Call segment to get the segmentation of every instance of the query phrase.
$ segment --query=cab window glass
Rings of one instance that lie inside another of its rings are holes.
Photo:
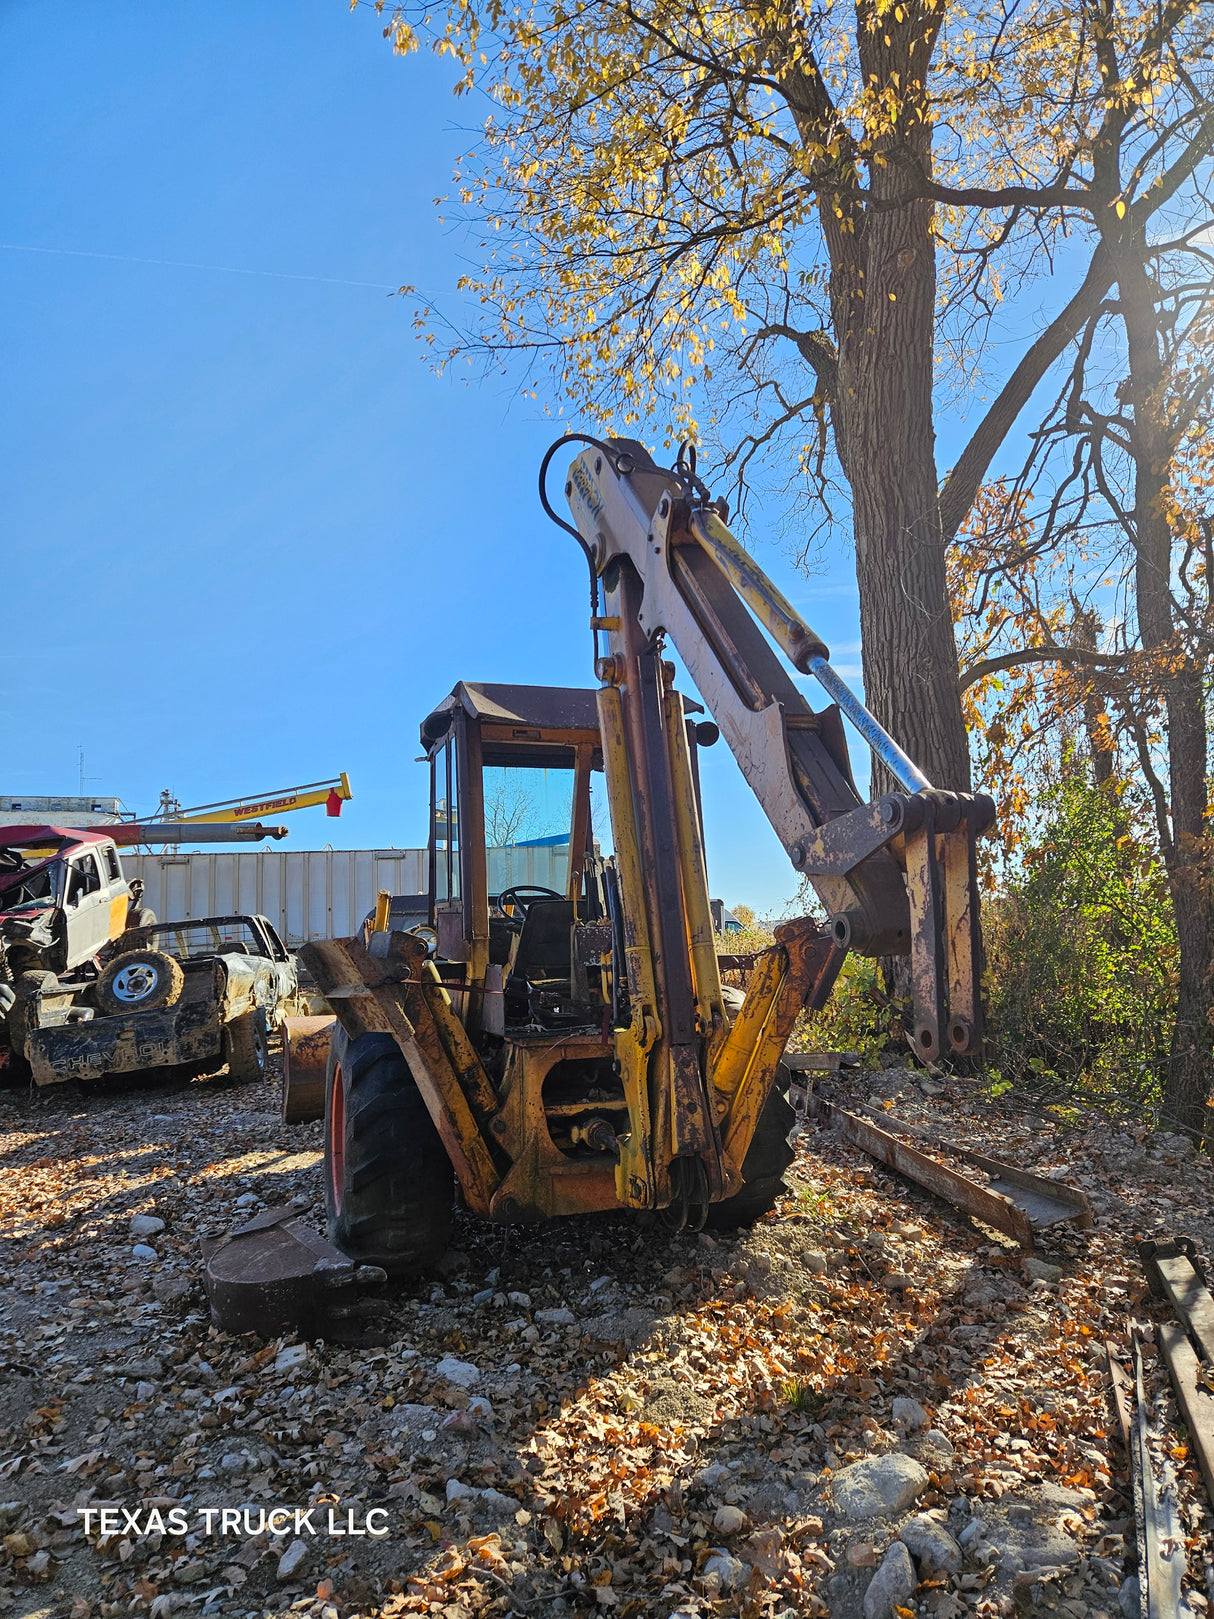
[[[77,905],[88,895],[101,890],[101,878],[94,858],[90,853],[79,857],[71,862],[69,869],[66,903],[70,906]]]
[[[435,798],[433,814],[432,835],[436,855],[435,870],[435,901],[452,901],[460,895],[458,806],[459,789],[455,747],[449,739],[437,756],[435,776]]]
[[[122,876],[116,851],[112,846],[105,846],[103,852],[104,864],[108,877],[112,881],[120,881]]]

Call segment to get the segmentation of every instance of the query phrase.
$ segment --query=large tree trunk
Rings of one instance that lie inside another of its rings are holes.
[[[1208,741],[1203,670],[1186,649],[1174,621],[1171,590],[1172,535],[1166,514],[1166,494],[1174,431],[1166,419],[1163,377],[1154,294],[1142,257],[1130,242],[1120,244],[1118,283],[1126,332],[1133,412],[1135,591],[1139,630],[1144,648],[1161,653],[1169,784],[1171,835],[1164,852],[1175,915],[1179,957],[1177,1006],[1163,1106],[1164,1123],[1200,1139],[1207,1126],[1211,1079],[1212,1030],[1210,1020],[1214,941],[1214,896],[1211,889],[1211,862],[1206,843],[1208,799]]]
[[[1200,1140],[1208,1126],[1212,1052],[1211,975],[1214,970],[1214,919],[1211,902],[1211,864],[1204,839],[1206,828],[1208,747],[1203,671],[1189,661],[1170,680],[1166,704],[1173,834],[1173,851],[1169,872],[1179,951],[1178,993],[1168,1078],[1163,1101],[1164,1122]]]
[[[831,202],[822,214],[831,261],[831,298],[838,366],[832,413],[841,463],[852,492],[865,690],[868,705],[936,786],[964,790],[970,786],[969,752],[958,684],[958,661],[946,581],[933,422],[933,390],[936,269],[931,202],[883,206],[908,191],[907,159],[925,175],[931,172],[931,127],[926,95],[905,99],[897,127],[867,167],[869,205],[844,207],[841,222]],[[900,25],[889,12],[869,17],[865,3],[858,7],[860,54],[866,82],[908,88],[925,86],[942,8],[925,3],[902,8]]]
[[[840,333],[838,422],[844,469],[852,491],[865,691],[868,705],[936,786],[965,790],[970,786],[969,754],[959,692],[957,655],[945,575],[945,549],[940,522],[932,408],[935,266],[933,248],[926,227],[927,205],[870,215],[865,225],[863,299],[857,315]]]

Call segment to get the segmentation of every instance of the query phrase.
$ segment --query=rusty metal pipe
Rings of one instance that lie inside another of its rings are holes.
[[[267,839],[281,840],[289,834],[286,826],[267,826],[260,823],[186,823],[182,822],[142,823],[127,823],[101,825],[87,829],[109,836],[119,847],[133,847],[140,844],[257,842]]]

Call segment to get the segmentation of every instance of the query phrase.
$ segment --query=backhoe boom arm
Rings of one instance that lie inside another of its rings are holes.
[[[987,797],[936,790],[830,667],[828,649],[741,546],[692,472],[657,468],[643,446],[623,439],[586,448],[571,464],[565,488],[574,522],[605,594],[604,611],[595,624],[609,648],[595,670],[606,688],[621,691],[625,712],[632,698],[638,744],[658,712],[650,701],[648,721],[642,721],[647,655],[658,661],[664,639],[674,646],[796,869],[811,881],[827,911],[833,944],[867,955],[910,955],[915,1004],[915,1049],[923,1059],[976,1049],[981,1039],[978,914],[973,841],[994,822],[994,803]],[[841,713],[855,725],[900,789],[866,804],[852,777]],[[770,644],[769,635],[797,669],[816,678],[834,701],[815,713]]]

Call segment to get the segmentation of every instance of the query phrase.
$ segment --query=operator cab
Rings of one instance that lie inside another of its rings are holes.
[[[595,792],[593,778],[603,767],[594,690],[462,683],[422,722],[421,737],[431,768],[429,863],[430,916],[445,977],[483,988],[481,1017],[471,1005],[467,1011],[487,1034],[601,1025],[611,945],[605,861],[599,840],[609,838],[602,791]]]
[[[430,764],[429,913],[444,982],[469,986],[464,1020],[484,1034],[516,1037],[553,1031],[601,1030],[629,1017],[623,974],[624,942],[614,866],[595,689],[461,682],[421,725],[421,740]],[[686,710],[702,714],[699,705],[684,701]]]

